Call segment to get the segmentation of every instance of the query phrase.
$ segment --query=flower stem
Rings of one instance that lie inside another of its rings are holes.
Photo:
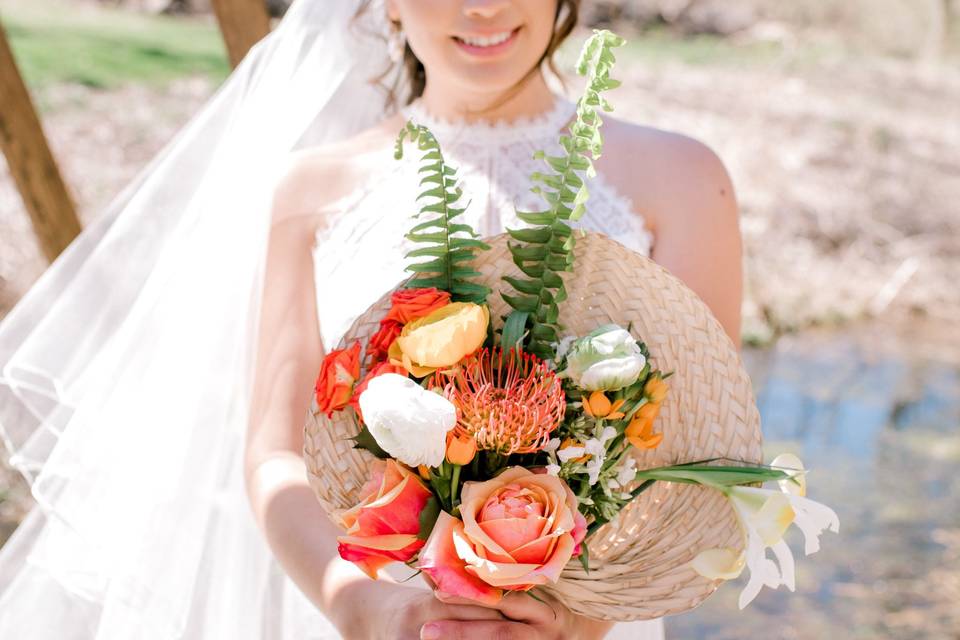
[[[451,504],[452,508],[456,508],[459,504],[459,494],[458,489],[461,466],[460,464],[453,465],[453,469],[450,487],[451,495]]]

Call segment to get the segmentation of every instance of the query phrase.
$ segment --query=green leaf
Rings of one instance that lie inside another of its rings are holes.
[[[555,213],[549,212],[523,212],[518,210],[516,213],[519,219],[531,225],[541,225],[548,226],[552,225],[556,219]]]
[[[510,236],[517,241],[535,244],[543,244],[549,241],[553,234],[550,227],[539,227],[541,228],[517,229],[507,229]]]
[[[589,550],[588,546],[585,541],[581,543],[580,548],[579,560],[585,572],[589,575],[590,570],[590,566]]]
[[[409,251],[405,256],[409,258],[428,256],[442,256],[448,254],[447,248],[442,246],[429,246]]]
[[[489,249],[489,245],[479,240],[471,238],[464,238],[458,237],[456,238],[451,238],[449,243],[450,249],[476,249],[485,250]]]
[[[507,294],[501,293],[501,295],[505,302],[514,309],[520,311],[535,312],[539,304],[539,298],[528,296],[511,296]]]
[[[359,433],[351,439],[354,443],[354,448],[366,450],[378,458],[383,459],[387,459],[391,457],[387,452],[382,449],[365,425],[361,424]]]
[[[526,280],[509,276],[505,276],[502,278],[506,281],[518,292],[530,295],[537,295],[544,286],[543,280],[535,279]]]
[[[522,349],[522,344],[525,333],[526,322],[530,316],[529,312],[517,310],[514,310],[508,315],[503,327],[501,334],[501,347],[505,350],[509,350],[516,347],[518,350]]]
[[[437,497],[432,495],[428,500],[425,505],[419,516],[419,530],[417,535],[417,539],[426,541],[431,534],[440,513],[440,505]]]

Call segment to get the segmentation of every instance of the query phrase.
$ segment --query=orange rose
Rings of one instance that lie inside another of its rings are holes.
[[[372,578],[376,579],[380,568],[395,561],[405,562],[412,558],[425,543],[418,538],[420,515],[432,493],[415,474],[400,465],[393,459],[375,461],[372,476],[361,492],[361,502],[354,507],[338,514],[339,523],[346,529],[346,535],[337,537],[339,554],[344,559],[354,563]]]
[[[435,288],[421,288],[419,289],[400,289],[393,293],[391,298],[392,306],[385,319],[392,320],[404,324],[427,315],[444,306],[450,302],[450,294]]]
[[[400,334],[403,328],[403,324],[391,319],[387,318],[381,321],[379,330],[371,336],[368,342],[368,352],[371,359],[371,363],[378,363],[385,359],[390,347],[394,341]]]
[[[373,378],[386,373],[395,373],[400,375],[407,376],[407,371],[402,366],[398,366],[387,362],[381,362],[373,367],[365,376],[360,383],[355,386],[354,391],[349,403],[355,410],[362,421],[362,414],[359,405],[359,400],[360,396],[366,389],[369,383]]]
[[[325,357],[315,384],[315,390],[316,398],[319,409],[331,418],[333,411],[342,409],[347,405],[353,394],[354,385],[360,374],[360,342],[356,341],[349,349],[334,350]]]
[[[521,467],[510,467],[494,479],[483,482],[468,482],[463,485],[460,509],[462,522],[442,511],[420,556],[418,567],[432,578],[438,591],[444,594],[468,598],[487,604],[495,604],[502,596],[503,590],[524,590],[558,580],[565,565],[577,553],[586,533],[586,521],[578,510],[576,497],[567,485],[555,476],[534,473]]]

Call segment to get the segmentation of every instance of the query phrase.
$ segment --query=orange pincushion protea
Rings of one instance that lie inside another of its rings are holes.
[[[431,381],[431,387],[443,389],[443,394],[458,408],[458,421],[454,431],[459,436],[469,436],[476,440],[478,448],[495,451],[503,455],[514,453],[531,453],[542,449],[563,418],[565,407],[565,397],[560,380],[544,362],[532,354],[524,353],[518,356],[506,354],[501,348],[483,348],[454,371],[444,373],[438,372]]]

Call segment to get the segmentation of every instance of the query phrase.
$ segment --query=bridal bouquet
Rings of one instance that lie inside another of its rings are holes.
[[[438,591],[493,605],[506,592],[556,585],[572,561],[588,576],[605,562],[591,562],[588,544],[604,525],[615,527],[622,511],[656,483],[693,484],[726,497],[736,516],[742,545],[701,549],[686,564],[695,573],[712,581],[734,578],[747,566],[752,575],[740,601],[743,607],[763,586],[794,585],[792,554],[781,537],[793,522],[807,535],[807,554],[816,550],[818,537],[825,528],[839,528],[835,513],[805,497],[804,469],[794,456],[781,456],[768,466],[714,457],[644,468],[637,463],[675,435],[659,418],[677,370],[663,371],[631,323],[599,323],[577,334],[567,332],[564,313],[574,313],[565,280],[574,270],[576,235],[569,224],[582,215],[589,194],[583,177],[591,178],[602,146],[599,110],[612,110],[601,93],[618,85],[609,75],[621,38],[601,30],[586,42],[578,67],[589,80],[569,133],[560,137],[563,155],[538,154],[547,169],[531,177],[546,204],[543,211],[517,213],[528,227],[507,231],[511,272],[482,273],[476,258],[491,247],[459,219],[464,210],[454,168],[446,163],[439,143],[427,128],[409,122],[399,134],[395,155],[401,158],[405,141],[415,142],[422,153],[420,211],[407,238],[417,247],[408,253],[412,277],[390,295],[374,331],[325,356],[315,387],[316,414],[347,424],[355,447],[374,457],[352,503],[331,513],[344,530],[338,552],[373,577],[388,563],[403,562],[428,575]],[[756,487],[767,480],[781,484],[777,492]],[[503,283],[497,295],[487,284]],[[765,555],[771,547],[780,566]],[[490,311],[496,301],[504,313]]]

